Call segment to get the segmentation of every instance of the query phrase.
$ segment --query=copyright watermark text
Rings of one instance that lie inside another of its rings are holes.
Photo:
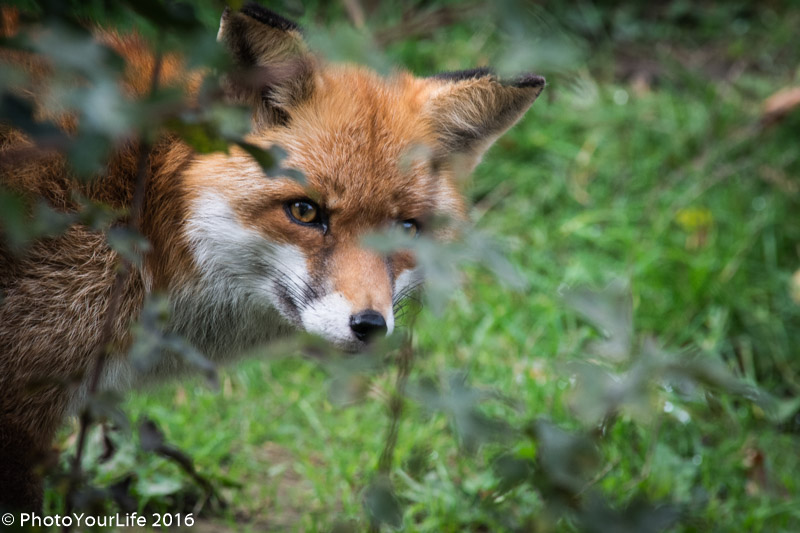
[[[42,515],[35,513],[24,512],[19,514],[5,513],[0,518],[0,522],[5,526],[13,525],[39,527],[109,527],[113,528],[136,527],[192,527],[194,523],[193,513],[186,514],[178,513],[154,513],[142,515],[137,513],[121,513],[95,516],[82,513],[74,513],[67,515]]]

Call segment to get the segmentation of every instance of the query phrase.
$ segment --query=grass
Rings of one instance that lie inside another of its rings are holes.
[[[476,171],[469,193],[475,202],[477,227],[499,237],[529,288],[517,293],[480,268],[467,269],[466,282],[439,317],[423,309],[413,332],[418,355],[412,381],[424,376],[443,381],[457,371],[474,387],[499,391],[515,405],[490,402],[485,410],[520,426],[541,417],[573,432],[585,429],[576,412],[574,369],[568,362],[585,360],[594,330],[563,303],[563,287],[587,284],[602,286],[617,278],[630,279],[636,331],[674,349],[725,361],[739,377],[786,398],[799,391],[800,303],[791,299],[791,275],[800,268],[797,118],[763,129],[759,126],[760,102],[775,90],[798,81],[797,65],[780,44],[798,13],[787,11],[772,34],[761,16],[732,11],[728,19],[747,22],[749,34],[727,41],[709,29],[718,11],[683,30],[641,18],[631,33],[550,15],[584,44],[581,63],[548,74],[549,87],[522,122],[496,144]],[[199,471],[221,487],[230,507],[205,513],[202,526],[242,531],[337,531],[366,527],[361,497],[376,469],[389,421],[384,399],[393,390],[391,369],[370,377],[364,402],[345,408],[330,400],[331,374],[314,361],[290,357],[247,361],[224,370],[218,392],[196,380],[131,395],[125,407],[132,420],[147,416],[158,422],[170,442],[192,456]],[[598,442],[599,462],[593,484],[616,508],[641,498],[683,505],[679,531],[793,531],[800,527],[798,419],[773,424],[756,405],[725,393],[687,396],[660,385],[643,412],[624,410]],[[499,530],[511,518],[531,526],[571,531],[581,526],[570,520],[553,521],[541,493],[526,484],[500,494],[492,463],[509,445],[519,458],[537,454],[535,445],[523,439],[503,444],[489,443],[471,454],[461,450],[447,418],[411,401],[401,423],[392,480],[405,507],[402,524],[407,531]],[[140,451],[128,440],[111,463],[98,468],[101,481],[133,469],[141,505],[150,509],[191,509],[196,489],[174,465]],[[390,45],[389,56],[419,71],[464,67],[498,42],[471,39],[483,29],[481,21],[468,21],[438,31],[428,39],[411,39]],[[668,49],[724,45],[721,61],[740,59],[748,66],[739,75],[720,78],[669,57]],[[622,48],[646,50],[655,34],[662,40],[652,55],[659,68],[656,80],[642,85],[614,73]],[[752,67],[764,55],[781,58],[783,63]],[[619,10],[598,11],[620,21]]]

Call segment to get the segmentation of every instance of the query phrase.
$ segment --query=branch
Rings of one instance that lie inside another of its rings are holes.
[[[112,343],[115,323],[118,319],[123,291],[130,278],[132,266],[128,260],[120,256],[120,263],[111,290],[111,296],[102,327],[100,340],[93,355],[94,363],[89,383],[88,396],[90,401],[97,393]],[[146,135],[141,134],[134,191],[130,211],[129,228],[138,233],[140,229],[148,172],[148,163],[151,147]],[[92,422],[92,418],[88,403],[80,417],[80,425],[75,456],[72,463],[66,495],[65,515],[71,515],[73,506],[74,495],[81,477],[81,465],[88,429]],[[150,86],[150,98],[157,92],[162,63],[161,36],[157,48]],[[66,525],[62,528],[64,533],[69,533],[71,526]]]
[[[413,365],[414,353],[411,334],[409,334],[404,343],[398,361],[398,370],[395,389],[388,403],[388,407],[391,418],[390,424],[384,444],[383,450],[378,463],[378,474],[388,479],[390,474],[399,433],[399,428],[403,412],[406,386]],[[371,521],[369,533],[379,533],[381,524],[377,521]]]

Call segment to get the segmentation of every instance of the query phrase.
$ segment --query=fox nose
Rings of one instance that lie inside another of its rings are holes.
[[[387,325],[383,316],[375,310],[366,310],[350,316],[350,326],[355,335],[359,340],[364,341],[368,340],[372,337],[380,335],[385,335],[387,331]]]

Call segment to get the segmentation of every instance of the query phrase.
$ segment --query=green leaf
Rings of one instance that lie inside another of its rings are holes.
[[[532,478],[535,468],[534,463],[527,459],[522,459],[510,454],[503,454],[496,458],[492,463],[492,469],[495,475],[501,480],[498,489],[502,492],[506,492],[528,481]]]
[[[481,402],[491,397],[491,393],[471,387],[466,383],[466,375],[459,373],[454,373],[449,376],[447,387],[441,389],[434,383],[428,380],[409,385],[409,395],[425,407],[434,411],[439,410],[447,414],[463,448],[473,454],[481,444],[499,440],[511,434],[511,428],[502,420],[486,416],[479,409]]]
[[[601,331],[608,339],[594,342],[588,347],[593,353],[613,361],[621,361],[629,358],[633,336],[633,317],[632,300],[629,283],[621,279],[617,279],[608,284],[604,289],[597,291],[586,287],[568,288],[562,291],[562,297],[567,305],[582,315]]]
[[[539,445],[537,462],[542,472],[552,486],[572,494],[577,494],[584,488],[599,464],[599,457],[596,447],[589,438],[581,434],[572,434],[546,421],[541,420],[533,423],[532,431]]]
[[[782,399],[776,399],[769,403],[765,410],[767,416],[773,423],[784,423],[796,414],[800,409],[800,397],[794,397],[796,398]]]
[[[289,178],[301,184],[305,184],[305,177],[303,173],[295,169],[282,167],[281,162],[286,156],[286,152],[281,148],[277,146],[273,146],[268,149],[264,149],[244,141],[238,141],[236,144],[254,158],[262,168],[267,177],[274,178]]]
[[[190,123],[179,119],[174,119],[167,121],[166,126],[172,131],[177,134],[196,151],[202,154],[217,152],[228,152],[228,142],[220,136],[212,125],[207,122]]]
[[[140,478],[136,484],[136,491],[141,497],[148,498],[165,496],[175,494],[181,491],[183,487],[183,483],[181,479],[166,476],[155,473],[152,477]]]
[[[391,481],[386,476],[377,476],[367,487],[364,492],[363,499],[363,503],[368,516],[372,522],[379,525],[384,524],[388,525],[393,528],[398,529],[402,526],[403,520],[403,510],[395,494]]]
[[[120,394],[114,391],[101,391],[90,396],[87,407],[91,414],[93,419],[101,421],[106,420],[113,422],[121,431],[127,432],[130,427],[129,419],[121,407],[124,400]]]
[[[156,424],[151,420],[146,418],[139,424],[139,435],[141,448],[145,451],[159,451],[165,444],[165,438],[163,434]]]
[[[656,504],[645,501],[640,498],[636,499],[621,509],[613,508],[600,498],[595,496],[590,498],[579,516],[580,531],[588,533],[618,533],[622,532],[639,533],[657,533],[668,530],[676,524],[681,517],[681,511],[678,506],[667,504]]]
[[[133,343],[129,351],[129,357],[135,369],[143,375],[153,371],[164,358],[178,358],[191,369],[201,372],[213,388],[218,387],[218,377],[216,367],[213,363],[179,334],[169,330],[169,317],[171,313],[171,306],[166,296],[159,294],[150,294],[146,299],[138,320],[132,327]]]
[[[506,258],[501,248],[495,240],[473,227],[452,221],[441,221],[434,221],[433,228],[427,233],[412,238],[395,228],[366,235],[361,240],[365,246],[385,254],[400,250],[409,250],[413,251],[425,281],[425,298],[428,305],[435,314],[440,314],[444,311],[445,305],[459,286],[463,277],[463,268],[468,265],[480,265],[488,268],[498,281],[515,290],[526,289],[527,283]],[[455,231],[463,238],[450,241],[444,241],[431,237],[438,229],[438,225],[451,231]]]
[[[17,193],[0,188],[0,234],[9,247],[13,251],[17,251],[23,247],[28,241],[29,235],[27,223],[26,203],[23,197]]]
[[[141,234],[127,227],[117,226],[109,229],[107,233],[107,241],[109,246],[132,264],[137,265],[141,265],[143,255],[150,250],[150,245],[148,240]]]

